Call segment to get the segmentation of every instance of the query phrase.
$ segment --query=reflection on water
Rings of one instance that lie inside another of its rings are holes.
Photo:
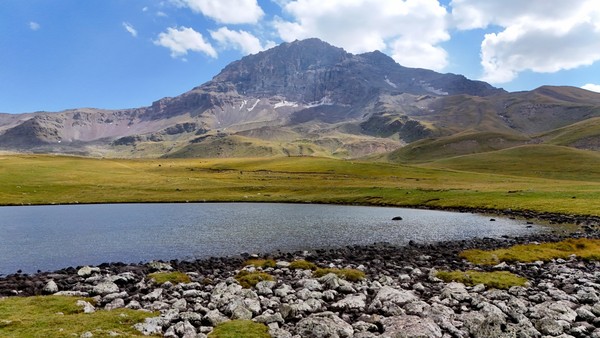
[[[28,272],[55,270],[65,267],[108,262],[136,262],[157,259],[187,259],[231,255],[247,252],[289,251],[316,248],[385,242],[404,244],[410,241],[425,242],[466,239],[476,237],[492,237],[524,235],[549,230],[543,225],[526,226],[524,221],[498,218],[493,223],[488,216],[437,211],[395,208],[298,204],[236,203],[210,203],[206,204],[126,204],[8,207],[0,207],[0,274],[13,273],[19,269]],[[402,216],[402,221],[391,221],[394,216]]]

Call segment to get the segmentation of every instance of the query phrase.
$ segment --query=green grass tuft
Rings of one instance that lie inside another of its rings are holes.
[[[241,270],[235,277],[235,278],[242,287],[246,288],[250,288],[255,286],[258,282],[263,281],[272,281],[274,280],[273,276],[267,273],[263,272],[249,272],[245,270]]]
[[[330,273],[334,273],[339,277],[354,282],[358,281],[363,280],[366,276],[364,272],[356,269],[347,269],[325,268],[319,268],[313,273],[317,277],[321,277]]]
[[[186,274],[181,272],[160,272],[152,273],[147,276],[148,278],[153,279],[159,284],[163,284],[166,282],[170,282],[174,284],[183,283],[190,283],[191,281],[190,277]]]
[[[244,262],[244,266],[251,266],[263,268],[272,268],[276,267],[276,262],[272,259],[249,259]]]
[[[250,320],[233,320],[218,324],[208,336],[208,338],[268,338],[272,337],[268,333],[268,328],[266,325],[254,322]]]
[[[110,332],[116,333],[123,337],[144,337],[141,333],[131,327],[135,324],[141,322],[146,318],[155,316],[158,314],[127,309],[118,309],[110,311],[100,310],[90,314],[84,314],[81,307],[75,305],[79,298],[60,296],[37,296],[33,297],[13,297],[0,299],[0,337],[78,337],[82,334],[89,331],[96,337],[110,337]]]
[[[523,262],[546,261],[559,258],[565,259],[572,255],[588,260],[597,260],[600,256],[600,240],[596,239],[568,239],[560,242],[553,242],[538,244],[533,244],[517,245],[507,248],[487,251],[475,249],[463,251],[460,256],[475,264],[488,265],[494,265],[504,261],[507,262]]]
[[[479,284],[483,284],[488,287],[500,289],[507,289],[513,286],[524,286],[527,281],[527,279],[506,271],[484,272],[471,270],[463,271],[456,270],[454,271],[441,271],[437,272],[436,276],[446,282],[456,281],[470,286]]]
[[[292,262],[291,261],[289,268],[291,269],[310,270],[316,270],[317,268],[316,264],[313,263],[305,260],[296,260]]]

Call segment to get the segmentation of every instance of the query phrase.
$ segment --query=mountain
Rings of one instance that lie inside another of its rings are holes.
[[[439,73],[429,70],[403,67],[379,51],[354,55],[315,38],[283,44],[229,64],[211,80],[179,96],[163,98],[146,107],[118,110],[76,109],[53,113],[41,112],[16,115],[0,114],[0,150],[81,154],[88,156],[129,157],[219,157],[315,155],[354,158],[378,154],[391,161],[424,161],[451,156],[501,149],[529,143],[543,143],[592,148],[600,146],[600,120],[591,127],[583,121],[600,116],[600,95],[571,87],[542,87],[530,92],[508,93],[484,82],[470,80],[460,75]]]

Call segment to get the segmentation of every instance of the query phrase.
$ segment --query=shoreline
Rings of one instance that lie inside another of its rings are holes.
[[[589,214],[569,214],[547,211],[499,209],[460,206],[446,207],[442,207],[427,205],[408,205],[385,203],[337,203],[314,201],[261,201],[237,200],[226,201],[198,200],[196,201],[185,200],[181,201],[150,201],[128,202],[113,202],[57,203],[21,204],[0,204],[0,208],[5,207],[11,207],[56,206],[95,205],[102,205],[113,204],[117,205],[138,204],[201,204],[224,203],[250,203],[263,204],[267,203],[276,204],[309,204],[330,205],[353,206],[385,207],[457,212],[460,213],[475,213],[519,218],[531,220],[547,221],[551,224],[566,224],[583,225],[600,227],[600,216]]]
[[[600,285],[593,282],[599,277],[600,262],[575,259],[558,259],[547,262],[501,264],[497,266],[476,266],[457,257],[459,252],[466,249],[495,249],[524,243],[558,241],[567,238],[600,238],[599,230],[569,234],[538,234],[520,237],[486,238],[400,246],[383,243],[361,246],[253,255],[248,254],[188,261],[157,261],[140,264],[106,263],[93,267],[73,267],[33,275],[13,274],[0,278],[0,297],[57,294],[94,298],[96,309],[132,308],[159,311],[160,315],[136,327],[142,332],[163,334],[167,336],[185,337],[182,327],[202,338],[220,322],[231,319],[248,319],[267,324],[273,337],[319,337],[315,327],[335,329],[339,337],[396,337],[391,334],[398,325],[434,337],[496,337],[511,332],[523,337],[552,337],[563,333],[573,337],[598,337],[600,332],[594,325],[600,324]],[[434,276],[437,270],[512,271],[528,279],[527,287],[515,287],[505,290],[443,282]],[[366,273],[365,280],[349,282],[331,275],[318,278],[309,270],[289,270],[289,262],[303,258],[321,267],[360,269]],[[263,282],[249,289],[243,289],[233,277],[241,270],[266,272],[275,276],[276,282]],[[191,279],[191,283],[174,285],[170,283],[159,285],[148,279],[149,272],[166,271],[184,271]],[[277,266],[268,268],[244,267],[243,261],[254,257],[275,259]],[[558,308],[557,313],[540,313]],[[492,315],[494,322],[485,322]],[[542,320],[542,315],[552,320]]]

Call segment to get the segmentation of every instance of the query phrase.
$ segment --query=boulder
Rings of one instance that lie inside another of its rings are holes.
[[[113,293],[118,293],[119,289],[118,285],[113,282],[109,281],[105,281],[100,283],[99,283],[93,287],[92,291],[94,294],[101,295],[105,295]]]
[[[95,273],[100,273],[101,270],[100,269],[96,267],[84,266],[77,271],[77,275],[81,277],[86,277],[90,276]]]
[[[51,280],[47,282],[43,289],[43,292],[47,294],[53,294],[59,291],[58,285],[52,280]]]
[[[362,294],[357,294],[355,295],[351,295],[347,296],[343,299],[331,305],[334,309],[339,310],[345,310],[354,309],[363,310],[366,306],[366,295]]]
[[[411,315],[404,315],[402,316],[397,316],[384,318],[381,322],[383,325],[384,331],[381,337],[384,338],[442,338],[442,332],[439,326],[430,318],[423,318]]]
[[[322,312],[324,313],[313,314],[299,322],[296,327],[296,333],[303,338],[335,338],[352,337],[354,333],[352,326],[333,313],[331,312]]]
[[[418,296],[414,292],[400,289],[396,289],[389,286],[383,286],[379,291],[371,303],[369,307],[369,311],[376,311],[381,309],[385,306],[391,304],[399,306],[404,306],[405,304],[419,300]]]

